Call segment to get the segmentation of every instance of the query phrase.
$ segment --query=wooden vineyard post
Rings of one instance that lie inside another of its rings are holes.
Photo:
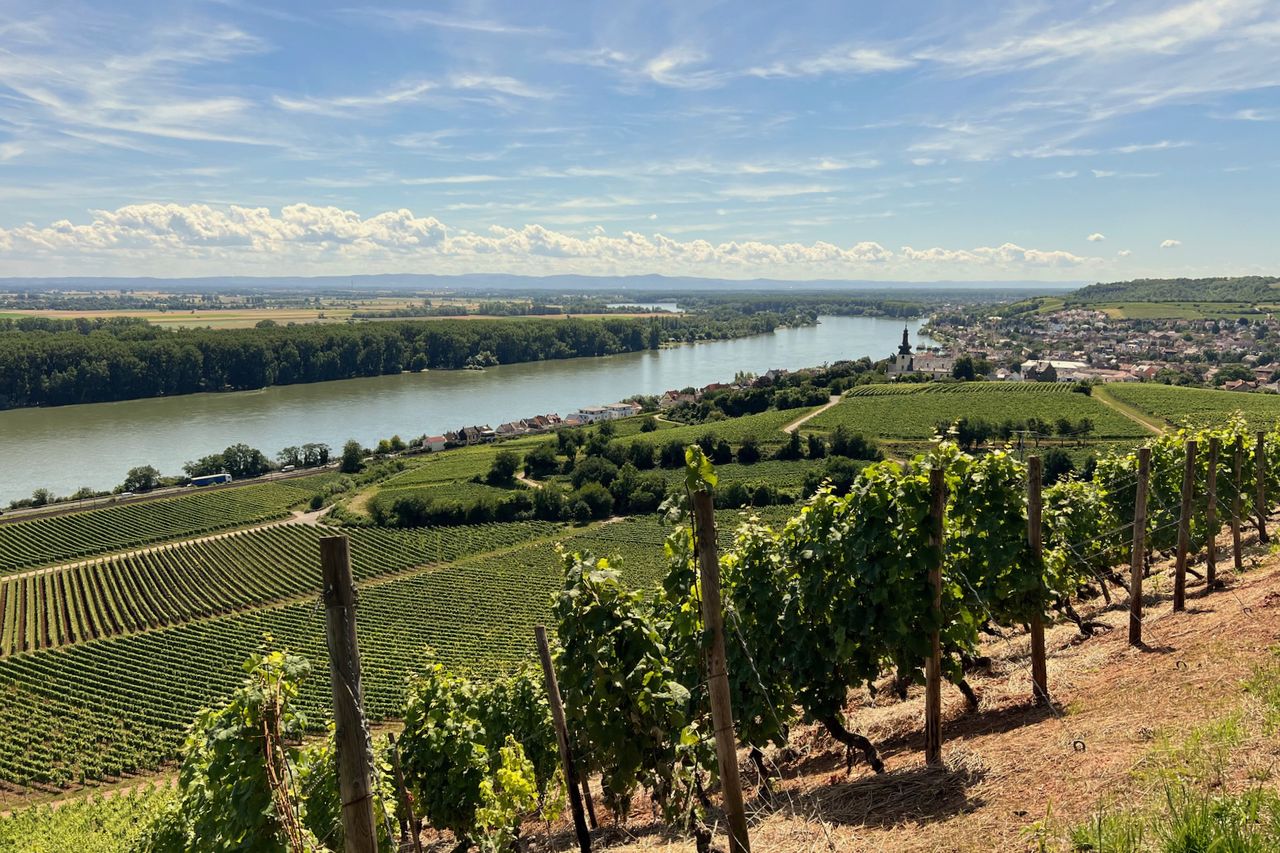
[[[558,746],[565,778],[565,786],[569,801],[580,853],[591,853],[591,840],[583,809],[576,768],[572,755],[561,697],[544,626],[538,625],[535,629],[535,638],[541,663],[554,725],[556,730]]]
[[[344,536],[332,536],[319,539],[326,617],[326,634],[334,709],[336,755],[345,849],[354,853],[376,853],[377,840],[373,809],[373,769],[369,735],[364,715],[360,664],[355,622],[356,608],[348,538]]]
[[[1255,489],[1256,493],[1255,504],[1256,521],[1259,534],[1259,541],[1263,544],[1268,544],[1270,538],[1266,528],[1268,513],[1268,508],[1266,500],[1266,475],[1267,471],[1265,441],[1265,432],[1259,430],[1256,434],[1255,457]]]
[[[1238,572],[1243,570],[1242,555],[1241,529],[1243,506],[1242,490],[1243,486],[1242,472],[1243,452],[1243,439],[1238,435],[1233,447],[1233,484],[1231,530],[1234,568]]]
[[[1211,436],[1209,445],[1207,462],[1206,495],[1207,504],[1206,513],[1206,523],[1208,531],[1208,539],[1206,555],[1206,571],[1205,575],[1206,593],[1211,592],[1216,584],[1216,556],[1219,525],[1216,502],[1217,498],[1217,471],[1220,449],[1220,439],[1216,436]]]
[[[926,764],[934,766],[942,765],[941,690],[941,645],[940,638],[944,519],[946,500],[944,473],[941,468],[930,469],[931,509],[930,513],[931,531],[931,543],[936,550],[936,561],[929,571],[929,581],[932,594],[932,611],[934,626],[930,634],[930,652],[925,664],[925,723],[924,727]]]
[[[1187,440],[1185,447],[1184,472],[1181,493],[1181,503],[1178,530],[1173,601],[1173,611],[1178,612],[1185,611],[1186,572],[1190,542],[1190,530],[1193,494],[1194,490],[1194,473],[1197,445],[1196,440]]]
[[[708,686],[723,799],[728,823],[730,853],[749,853],[750,845],[737,758],[736,741],[727,671],[718,556],[717,552],[713,498],[709,491],[700,488],[693,496],[697,538],[696,545],[699,565],[701,602],[704,630],[709,634],[710,646],[707,652]]]
[[[583,775],[580,780],[582,798],[585,806],[587,818],[591,829],[598,829],[598,824],[591,790],[587,776]]]
[[[1033,561],[1038,571],[1043,558],[1042,537],[1042,462],[1038,454],[1028,457],[1028,524],[1027,533]],[[1038,608],[1031,616],[1029,627],[1030,638],[1033,697],[1036,702],[1046,704],[1050,702],[1047,680],[1047,665],[1045,644],[1043,615]]]
[[[421,823],[413,813],[412,800],[406,785],[399,754],[398,745],[394,734],[387,734],[399,808],[401,815],[402,826],[408,830],[411,838],[411,849],[416,853],[422,853],[421,838]]]
[[[1142,645],[1143,593],[1143,579],[1146,548],[1147,498],[1151,453],[1151,447],[1141,447],[1138,451],[1138,466],[1131,555],[1129,644],[1135,646]]]

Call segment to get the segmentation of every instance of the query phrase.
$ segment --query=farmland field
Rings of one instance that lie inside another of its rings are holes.
[[[670,441],[693,442],[703,435],[712,434],[736,445],[749,436],[761,444],[783,444],[787,436],[782,430],[784,426],[812,411],[813,406],[786,410],[772,410],[736,418],[699,424],[673,427],[656,434],[639,434],[627,437],[624,441],[630,443],[639,440],[647,440],[653,443],[666,443]]]
[[[1051,424],[1063,417],[1075,422],[1088,417],[1095,425],[1091,438],[1145,438],[1149,432],[1128,418],[1087,395],[1073,393],[1056,383],[1036,384],[971,383],[967,384],[869,386],[845,397],[839,404],[805,424],[803,430],[832,430],[841,425],[854,432],[891,439],[925,440],[933,436],[939,424],[963,417],[981,419],[997,425],[1006,421],[1023,422],[1034,417]]]
[[[165,626],[264,605],[313,593],[318,584],[317,539],[333,531],[309,525],[287,525],[233,534],[221,539],[162,547],[126,556],[12,578],[0,582],[0,656]],[[493,550],[554,533],[559,526],[544,521],[402,531],[357,529],[348,531],[356,580],[364,580],[421,566],[451,562],[474,553]]]
[[[326,718],[329,692],[322,611],[316,598],[50,649],[15,654],[0,659],[0,783],[58,785],[143,771],[173,757],[195,712],[233,689],[241,680],[240,662],[270,634],[276,643],[308,657],[314,672],[304,687],[301,703],[318,724]],[[358,624],[367,706],[374,719],[388,718],[400,708],[404,676],[424,666],[432,651],[446,663],[482,673],[494,673],[531,657],[533,626],[549,617],[551,597],[562,583],[560,562],[551,543],[541,542],[464,558],[457,563],[360,583]],[[666,570],[659,545],[669,530],[653,516],[566,533],[565,546],[601,554],[623,553],[625,575],[637,584],[653,584]],[[721,539],[728,542],[740,514],[721,512]],[[499,531],[512,525],[491,525],[495,542],[510,540]]]
[[[1145,412],[1179,426],[1201,426],[1223,422],[1236,412],[1241,413],[1251,425],[1259,429],[1272,427],[1280,418],[1280,395],[1232,392],[1220,390],[1177,387],[1154,383],[1119,383],[1107,385],[1107,390],[1119,400]]]
[[[109,507],[66,515],[0,524],[0,575],[25,568],[78,559],[285,517],[289,515],[289,508],[310,498],[312,490],[285,481],[231,488],[164,499]]]

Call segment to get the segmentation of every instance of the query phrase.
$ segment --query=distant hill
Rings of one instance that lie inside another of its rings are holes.
[[[1131,281],[1093,284],[1069,295],[1066,301],[1068,306],[1123,302],[1230,302],[1251,303],[1280,301],[1279,278],[1262,276],[1237,277],[1150,279],[1139,279]]]

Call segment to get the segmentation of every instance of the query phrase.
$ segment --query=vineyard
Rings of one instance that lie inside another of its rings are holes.
[[[847,396],[865,397],[922,394],[976,394],[1023,393],[1046,394],[1071,393],[1075,383],[1067,382],[1026,382],[993,381],[972,383],[958,382],[935,382],[919,384],[901,383],[870,384],[856,387],[847,392]]]
[[[1062,482],[1043,490],[1043,552],[1031,547],[1027,467],[1001,451],[971,457],[945,443],[905,464],[890,461],[866,467],[846,496],[823,491],[803,507],[716,513],[728,634],[727,660],[739,745],[755,754],[770,744],[782,747],[802,714],[880,770],[876,744],[845,727],[848,694],[888,683],[892,692],[923,680],[930,631],[939,631],[940,675],[967,690],[964,662],[979,653],[979,626],[1016,633],[1038,619],[1076,621],[1083,637],[1091,630],[1069,605],[1080,596],[1128,584],[1115,570],[1127,561],[1138,507],[1136,454],[1106,456],[1090,480]],[[358,623],[366,711],[372,720],[406,717],[407,770],[425,803],[440,802],[447,782],[417,769],[422,703],[451,690],[476,690],[439,673],[460,672],[485,680],[529,660],[533,626],[549,623],[559,632],[561,689],[586,771],[608,780],[604,804],[622,814],[636,791],[646,790],[665,819],[686,826],[694,786],[717,771],[709,749],[692,531],[650,517],[621,520],[563,534],[568,560],[547,542],[555,526],[531,523],[436,531],[350,531],[354,573],[360,584]],[[129,579],[112,585],[117,605],[142,611],[162,598],[217,605],[231,600],[208,591],[243,587],[248,596],[284,603],[225,616],[174,610],[182,624],[133,623],[128,632],[0,658],[0,781],[17,786],[53,786],[138,773],[176,756],[184,730],[198,710],[232,693],[243,677],[239,664],[262,646],[264,636],[311,661],[312,675],[301,685],[295,706],[314,727],[330,714],[323,611],[315,595],[316,530],[287,526],[234,535],[195,546],[158,549],[171,563],[116,559],[93,564]],[[1280,489],[1280,432],[1257,443],[1238,420],[1213,433],[1169,435],[1152,441],[1142,550],[1196,552],[1210,538],[1210,506],[1219,525],[1236,516],[1251,525],[1259,484],[1273,502]],[[215,578],[211,585],[161,586],[177,578]],[[406,707],[405,678],[434,672],[414,688]],[[942,596],[934,602],[928,579],[936,565]],[[547,755],[546,744],[522,740],[525,753]],[[489,728],[486,742],[501,745],[504,731]],[[1205,497],[1211,480],[1218,486],[1214,504]],[[1188,438],[1200,442],[1195,453],[1183,453]],[[467,822],[436,824],[463,831]]]
[[[21,569],[78,559],[212,532],[287,517],[289,508],[310,499],[312,490],[285,482],[251,485],[138,503],[133,503],[59,516],[0,524],[0,575]]]
[[[755,414],[701,424],[676,426],[652,434],[640,433],[620,439],[626,444],[641,441],[657,444],[665,444],[670,442],[691,443],[706,435],[711,434],[737,445],[749,437],[762,445],[775,445],[784,442],[787,436],[782,430],[784,426],[812,411],[812,407],[782,410],[770,410]]]
[[[804,430],[833,430],[840,425],[853,432],[899,440],[923,440],[932,437],[940,424],[965,418],[999,424],[1003,422],[1025,423],[1034,418],[1051,426],[1063,418],[1075,423],[1088,418],[1094,427],[1091,437],[1097,439],[1139,439],[1151,434],[1140,425],[1088,395],[1064,392],[1062,383],[987,383],[977,383],[865,386],[850,393],[837,405],[806,423]]]
[[[1195,428],[1223,423],[1234,413],[1240,413],[1249,424],[1257,428],[1266,428],[1280,419],[1280,396],[1268,394],[1231,392],[1222,390],[1177,387],[1154,383],[1116,383],[1107,386],[1107,391],[1119,400],[1147,413],[1179,426]]]
[[[315,557],[318,539],[328,531],[309,525],[285,525],[232,534],[218,539],[161,547],[129,555],[0,580],[0,656],[117,635],[256,607],[314,593],[316,582]],[[542,521],[416,531],[356,530],[351,533],[355,576],[364,580],[421,566],[451,562],[471,554],[506,547],[526,540],[550,535],[557,527]]]

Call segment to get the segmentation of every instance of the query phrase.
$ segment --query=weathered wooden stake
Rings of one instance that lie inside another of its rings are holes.
[[[580,784],[582,797],[584,803],[589,824],[593,830],[598,828],[598,823],[595,811],[593,797],[587,776],[583,775],[580,780]]]
[[[1269,543],[1270,538],[1266,527],[1268,512],[1266,493],[1267,467],[1266,460],[1265,431],[1258,431],[1256,435],[1255,458],[1255,488],[1256,492],[1255,505],[1256,522],[1259,534],[1259,541],[1264,544]]]
[[[1129,644],[1135,646],[1142,645],[1143,593],[1143,581],[1146,550],[1147,498],[1151,453],[1150,447],[1141,447],[1138,451],[1138,466],[1131,555]]]
[[[421,822],[413,812],[412,799],[406,785],[401,763],[398,745],[394,734],[388,734],[391,761],[400,809],[402,826],[407,827],[414,853],[422,853],[421,838]]]
[[[724,805],[728,823],[730,853],[750,853],[750,844],[737,757],[735,732],[727,670],[719,570],[712,494],[704,489],[693,493],[693,500],[697,539],[696,544],[700,573],[701,603],[704,629],[709,635],[710,645],[707,651],[708,685]]]
[[[936,766],[942,764],[941,642],[940,638],[943,549],[943,537],[946,494],[943,469],[930,469],[931,507],[931,543],[937,551],[937,560],[929,571],[929,581],[933,598],[931,607],[934,625],[929,637],[930,651],[925,663],[925,722],[924,727],[926,764]]]
[[[583,810],[576,768],[571,752],[561,695],[559,690],[544,626],[535,626],[535,638],[541,663],[554,725],[556,729],[558,745],[565,777],[565,784],[575,827],[580,853],[591,853],[591,841]]]
[[[1205,581],[1207,593],[1212,591],[1216,584],[1216,564],[1217,538],[1220,527],[1217,515],[1217,470],[1220,448],[1220,439],[1213,435],[1210,439],[1208,454],[1208,466],[1206,482],[1206,498],[1207,502],[1206,519],[1208,534]]]
[[[1027,534],[1034,564],[1039,567],[1043,558],[1042,535],[1042,460],[1037,454],[1028,457],[1028,519]],[[1036,702],[1047,705],[1050,701],[1047,680],[1047,667],[1043,615],[1038,609],[1030,618],[1029,631],[1030,637],[1033,698]]]
[[[1195,462],[1197,451],[1197,441],[1188,439],[1185,446],[1184,473],[1181,492],[1181,502],[1176,555],[1173,606],[1174,612],[1185,611],[1186,570],[1190,545],[1190,530],[1194,484]]]
[[[360,661],[357,641],[355,595],[347,536],[320,537],[319,542],[326,612],[326,634],[334,709],[336,756],[345,848],[352,853],[376,853],[377,839],[373,808],[373,774],[367,726],[364,715]]]
[[[1233,448],[1233,488],[1231,530],[1234,568],[1238,572],[1243,570],[1241,532],[1243,505],[1242,490],[1243,486],[1242,471],[1243,449],[1243,438],[1237,435]]]

